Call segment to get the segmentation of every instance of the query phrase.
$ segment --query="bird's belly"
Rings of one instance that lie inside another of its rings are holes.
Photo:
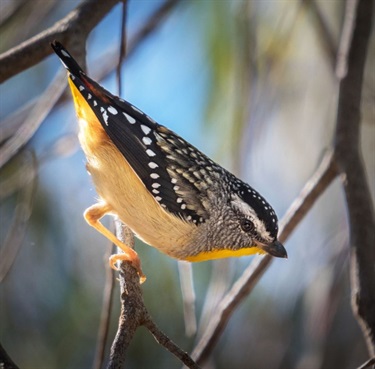
[[[94,150],[88,150],[83,146],[88,161],[87,168],[91,175],[98,194],[102,200],[110,206],[112,214],[116,215],[144,242],[175,258],[181,258],[190,252],[184,248],[188,247],[195,227],[165,211],[154,198],[147,189],[123,156],[117,150],[111,142],[101,145]]]

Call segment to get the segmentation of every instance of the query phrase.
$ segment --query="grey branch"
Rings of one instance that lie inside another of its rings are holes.
[[[143,325],[149,330],[159,344],[160,344],[177,357],[184,364],[190,368],[195,369],[200,368],[191,358],[187,353],[182,350],[172,341],[156,326],[148,312],[144,302],[138,274],[129,262],[122,262],[120,266],[121,270],[119,277],[121,293],[120,297],[121,303],[121,311],[117,333],[111,348],[110,358],[107,369],[120,369],[124,367],[127,348],[133,337],[138,327]],[[116,221],[117,237],[125,243],[130,246],[134,245],[134,236],[131,230],[119,221]]]
[[[82,50],[79,46],[76,40],[86,40],[89,33],[120,0],[108,0],[104,1],[90,0],[86,0],[62,19],[49,28],[17,46],[0,55],[0,83],[28,68],[40,62],[46,57],[53,53],[49,43],[57,38],[69,48],[72,52]]]

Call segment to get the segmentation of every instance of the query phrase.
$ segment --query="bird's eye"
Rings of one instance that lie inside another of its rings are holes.
[[[246,232],[249,232],[254,229],[254,225],[253,222],[248,219],[242,219],[240,223],[242,230]]]

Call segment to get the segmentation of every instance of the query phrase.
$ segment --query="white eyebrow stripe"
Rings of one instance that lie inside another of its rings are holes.
[[[271,242],[273,240],[266,228],[265,224],[264,223],[257,215],[254,209],[240,198],[238,195],[234,194],[231,201],[232,206],[236,208],[241,211],[241,213],[245,214],[245,216],[249,217],[254,224],[256,230],[261,238]]]

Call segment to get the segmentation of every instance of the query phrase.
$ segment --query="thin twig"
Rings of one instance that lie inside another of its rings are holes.
[[[171,340],[158,328],[149,315],[147,315],[143,324],[151,333],[159,344],[166,348],[170,352],[174,354],[179,360],[189,368],[194,369],[200,369],[199,365],[194,362],[191,357]]]
[[[126,46],[127,40],[126,24],[127,12],[127,1],[123,0],[121,27],[120,48],[119,58],[116,70],[117,83],[118,87],[118,95],[121,96],[122,94],[122,87],[121,72],[122,62],[125,57],[127,48]]]
[[[163,20],[168,16],[178,3],[183,2],[180,0],[167,0],[156,9],[134,35],[128,43],[125,58],[128,59],[133,56],[138,48],[142,43],[144,41],[156,31],[159,26],[163,24]],[[93,71],[93,75],[96,75],[95,79],[99,80],[99,81],[107,77],[115,69],[118,64],[119,56],[118,48],[108,51],[108,52],[92,64],[101,66],[99,71]]]
[[[211,353],[227,323],[229,319],[237,307],[251,291],[254,287],[259,279],[269,266],[272,260],[271,256],[268,255],[263,257],[258,257],[254,261],[243,273],[223,299],[216,311],[204,334],[196,345],[193,351],[192,356],[197,363],[202,364],[208,357]],[[280,224],[280,231],[279,238],[281,242],[285,242],[295,228],[313,206],[316,201],[323,193],[336,176],[336,171],[333,164],[332,157],[332,153],[327,153],[315,173],[307,183],[297,198],[292,204]]]
[[[180,287],[182,295],[183,305],[183,311],[185,327],[185,334],[189,337],[193,336],[197,330],[197,324],[195,308],[195,304],[196,300],[194,287],[193,272],[191,263],[183,261],[178,261],[178,272],[180,279]]]
[[[105,268],[106,272],[105,285],[103,295],[103,300],[101,312],[100,325],[99,325],[97,341],[95,356],[94,360],[93,369],[100,369],[103,365],[105,350],[107,342],[112,310],[113,299],[113,295],[115,283],[115,274],[113,269],[109,265],[108,260],[111,255],[115,252],[115,247],[112,243],[111,247],[109,247],[104,259],[105,261]]]

